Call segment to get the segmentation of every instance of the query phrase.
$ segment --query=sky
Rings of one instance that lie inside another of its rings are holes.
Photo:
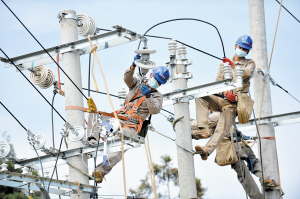
[[[172,1],[162,0],[142,0],[86,1],[72,0],[60,1],[6,0],[8,5],[42,44],[47,48],[61,44],[60,26],[56,15],[62,10],[72,9],[79,13],[83,13],[94,18],[99,28],[110,29],[113,25],[118,25],[141,34],[156,23],[175,18],[195,18],[208,21],[218,28],[224,42],[226,56],[231,58],[234,54],[234,45],[238,37],[245,34],[250,34],[248,6],[248,1],[230,0],[226,1],[216,0],[207,1],[201,0]],[[28,129],[35,134],[43,134],[46,138],[46,147],[50,147],[52,143],[51,136],[51,108],[23,77],[13,68],[5,68],[3,63],[0,63],[0,100],[21,122]],[[300,96],[297,80],[300,74],[299,63],[297,59],[298,54],[300,24],[284,10],[282,10],[271,65],[271,75],[277,83],[287,90],[299,100]],[[194,155],[195,173],[196,177],[201,179],[202,185],[207,189],[204,198],[208,199],[223,198],[239,199],[245,197],[245,192],[237,179],[236,174],[229,166],[220,167],[214,163],[215,152],[206,161],[202,161],[199,155]],[[298,180],[300,176],[298,169],[299,161],[297,155],[300,124],[275,127],[277,148],[282,188],[286,199],[293,199],[298,197]],[[148,34],[173,38],[219,57],[223,56],[220,40],[215,29],[205,24],[193,21],[179,21],[161,25],[151,30]],[[8,56],[13,57],[40,50],[41,48],[1,2],[0,7],[1,24],[0,35],[0,47]],[[117,94],[119,88],[126,88],[123,79],[123,73],[131,64],[139,41],[136,41],[97,52],[106,77],[110,93]],[[187,47],[187,57],[194,62],[186,69],[193,74],[193,78],[188,81],[188,87],[196,86],[214,81],[220,61]],[[14,146],[18,158],[30,158],[36,156],[27,141],[26,134],[24,130],[4,108],[0,107],[0,133],[7,132],[10,136],[10,141]],[[128,151],[125,155],[126,183],[128,189],[137,187],[148,171],[148,166],[144,146]],[[149,130],[150,149],[153,161],[158,164],[162,155],[169,154],[173,159],[173,166],[177,167],[176,145],[171,141]],[[274,115],[291,112],[299,111],[300,107],[299,103],[277,87],[271,86],[272,110]],[[265,13],[268,55],[270,57],[279,10],[279,4],[274,0],[267,0],[265,4]],[[99,191],[103,195],[123,195],[122,165],[118,164],[106,178]],[[158,65],[163,65],[169,61],[168,40],[149,38],[148,47],[158,51],[150,57]],[[152,117],[152,123],[156,130],[175,139],[175,134],[170,123],[160,114]],[[107,96],[91,93],[99,110],[111,112]],[[81,66],[83,87],[87,89],[88,71],[88,55],[83,55],[81,59]],[[54,113],[55,145],[59,145],[60,131],[64,123],[59,116]],[[300,2],[296,0],[283,1],[283,5],[299,18]],[[65,117],[64,104],[64,97],[57,95],[54,104],[55,108]],[[95,65],[95,74],[100,92],[105,90],[99,67]],[[39,89],[50,102],[53,96],[53,88],[43,90]],[[162,94],[172,90],[172,85],[168,84],[158,89]],[[195,118],[195,102],[190,100],[190,112],[191,118]],[[171,196],[175,198],[178,194],[178,188],[171,186]],[[57,79],[57,69],[53,63],[46,66],[54,71]],[[193,145],[204,145],[208,140],[194,141]],[[60,176],[66,172],[65,167],[61,166],[58,170]],[[113,99],[114,106],[119,107],[119,99]],[[169,111],[174,112],[173,106],[163,107]],[[255,131],[243,132],[248,135],[255,135]],[[257,155],[257,144],[252,148]],[[167,189],[162,186],[158,188],[163,192]],[[29,71],[24,71],[25,76],[29,76]],[[93,83],[90,88],[95,89]],[[253,84],[250,91],[253,93]],[[251,53],[247,56],[251,58]],[[254,177],[257,183],[258,179]]]

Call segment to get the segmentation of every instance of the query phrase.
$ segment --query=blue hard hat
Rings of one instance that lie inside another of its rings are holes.
[[[250,36],[246,35],[242,35],[244,36],[239,37],[237,41],[236,42],[237,45],[243,48],[250,50],[252,49],[252,44],[253,42]]]
[[[155,79],[161,83],[161,84],[165,84],[169,78],[170,74],[169,69],[168,69],[164,66],[157,66],[157,67],[153,69],[152,73]]]

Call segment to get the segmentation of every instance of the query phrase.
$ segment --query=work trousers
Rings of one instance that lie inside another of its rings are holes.
[[[196,104],[196,117],[199,129],[200,128],[205,128],[209,129],[208,120],[208,110],[217,111],[221,112],[221,114],[217,125],[215,131],[211,136],[209,140],[205,146],[204,147],[208,154],[211,154],[217,147],[224,137],[225,136],[229,137],[230,133],[230,129],[234,121],[234,115],[233,110],[232,103],[228,101],[213,95],[212,95],[201,98],[198,98],[195,100]],[[223,111],[222,113],[222,108],[226,108]],[[235,111],[236,113],[236,109],[235,107]]]
[[[247,194],[251,199],[262,199],[262,195],[259,188],[253,178],[251,174],[244,161],[242,160],[246,160],[249,156],[252,161],[253,165],[253,174],[260,178],[261,180],[262,176],[261,165],[259,160],[256,157],[251,148],[246,146],[243,142],[238,142],[239,148],[239,152],[240,160],[242,161],[239,161],[231,165],[232,169],[236,171],[239,182],[241,183]],[[238,153],[236,143],[234,143],[236,152]]]
[[[119,152],[116,152],[108,154],[107,166],[106,164],[104,167],[103,163],[98,164],[96,168],[100,173],[104,176],[109,173],[116,164],[122,160],[122,151],[117,151]],[[123,130],[132,135],[137,135],[138,133],[136,129],[131,127],[127,127],[123,128]],[[126,124],[132,124],[132,123],[128,121],[120,120],[122,126],[124,126]],[[120,136],[115,136],[115,139],[118,139],[119,137]],[[128,150],[124,150],[124,154],[126,151]]]

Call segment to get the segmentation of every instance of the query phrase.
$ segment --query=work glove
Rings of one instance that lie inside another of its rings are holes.
[[[231,65],[234,63],[228,58],[223,58],[222,61],[223,59],[223,63],[224,63],[228,62],[230,66]]]
[[[134,58],[134,62],[133,60],[132,66],[136,67],[135,62],[136,60],[141,58],[141,57],[138,53]]]
[[[236,94],[230,92],[226,92],[225,95],[229,101],[234,102],[236,102]]]
[[[141,87],[140,85],[140,89],[142,93],[142,94],[146,96],[146,98],[149,98],[151,95],[149,87],[146,85],[142,85]]]

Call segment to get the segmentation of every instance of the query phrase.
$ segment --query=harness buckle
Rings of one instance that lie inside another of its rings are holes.
[[[131,117],[130,116],[129,121],[133,123],[139,124],[139,120],[137,119],[133,119],[135,118]]]

